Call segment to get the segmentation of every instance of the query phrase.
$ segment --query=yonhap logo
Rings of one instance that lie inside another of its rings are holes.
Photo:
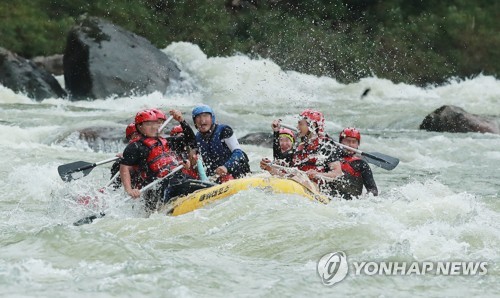
[[[347,275],[348,271],[348,267],[347,258],[344,252],[340,251],[341,252],[335,252],[324,255],[318,262],[317,267],[317,271],[324,285],[331,286],[343,280]]]
[[[455,260],[453,261],[437,261],[433,262],[429,261],[414,261],[410,262],[402,261],[356,261],[352,262],[351,274],[355,276],[363,275],[364,276],[374,276],[378,275],[391,276],[427,275],[434,276],[482,276],[488,274],[488,263],[484,261],[477,261]],[[345,279],[349,271],[349,266],[345,252],[339,251],[326,254],[320,258],[317,264],[317,272],[323,284],[327,286],[332,286]]]

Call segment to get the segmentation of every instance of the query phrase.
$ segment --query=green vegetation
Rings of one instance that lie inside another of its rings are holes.
[[[481,73],[498,76],[500,72],[500,2],[495,0],[444,0],[438,1],[416,0],[218,0],[193,1],[189,0],[32,0],[28,1],[4,0],[0,3],[0,15],[2,22],[0,29],[0,45],[27,58],[39,55],[49,55],[63,52],[68,31],[81,14],[101,17],[145,37],[161,49],[173,41],[187,41],[197,44],[208,56],[224,56],[240,52],[272,59],[284,69],[295,70],[311,74],[331,76],[342,82],[351,82],[373,74],[397,82],[404,82],[423,85],[431,83],[440,83],[452,77],[469,77]]]

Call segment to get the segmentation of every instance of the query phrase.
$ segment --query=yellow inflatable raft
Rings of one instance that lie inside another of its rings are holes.
[[[311,200],[327,204],[331,199],[319,193],[310,190],[301,184],[291,179],[272,177],[247,177],[233,180],[207,188],[198,190],[186,196],[180,197],[166,205],[162,206],[159,210],[160,213],[164,213],[175,216],[187,213],[218,200],[223,199],[244,190],[255,188],[269,190],[275,193],[295,194],[300,195]]]

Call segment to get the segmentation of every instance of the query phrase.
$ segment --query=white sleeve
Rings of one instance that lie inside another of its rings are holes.
[[[232,152],[237,149],[241,150],[240,144],[239,143],[237,139],[233,134],[232,136],[226,139],[223,139],[223,140],[226,144],[230,150]]]

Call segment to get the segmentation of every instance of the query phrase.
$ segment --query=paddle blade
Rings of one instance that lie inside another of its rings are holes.
[[[76,162],[75,162],[59,166],[58,171],[60,176],[63,181],[67,182],[81,178],[89,174],[95,166],[95,164],[90,163],[82,161],[78,161]]]
[[[105,213],[101,212],[102,213],[92,215],[81,219],[73,223],[74,226],[80,226],[85,224],[89,224],[93,222],[96,219],[101,218],[105,216]]]
[[[366,161],[377,166],[387,170],[391,170],[395,168],[399,163],[399,159],[380,153],[376,152],[372,152],[368,153],[364,152],[360,155],[362,155]]]

